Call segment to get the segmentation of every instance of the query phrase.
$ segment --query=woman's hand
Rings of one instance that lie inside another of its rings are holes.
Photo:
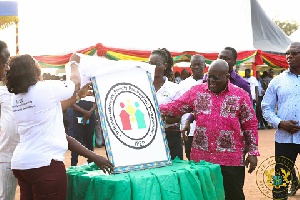
[[[106,158],[96,154],[96,153],[88,149],[79,143],[77,140],[70,136],[66,135],[66,138],[68,142],[68,149],[73,152],[77,154],[85,157],[91,160],[102,170],[106,173],[110,173],[113,171],[114,167],[112,163],[107,159]]]
[[[104,157],[100,156],[101,155],[97,155],[93,158],[93,162],[105,173],[109,173],[109,174],[113,171],[114,167],[112,163]]]
[[[74,62],[80,63],[80,56],[79,56],[75,53],[71,55],[69,61],[76,61]]]
[[[85,85],[79,90],[78,91],[77,93],[80,98],[85,98],[87,95],[88,91],[91,87],[91,84],[93,83],[89,82]]]

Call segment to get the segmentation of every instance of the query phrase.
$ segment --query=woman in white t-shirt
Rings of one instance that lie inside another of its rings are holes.
[[[10,69],[7,74],[7,87],[9,92],[14,94],[11,100],[11,104],[20,136],[20,141],[15,150],[11,162],[11,166],[20,186],[21,195],[21,199],[65,199],[67,192],[67,179],[64,161],[64,155],[67,149],[75,151],[84,156],[90,157],[93,161],[95,158],[102,169],[109,171],[112,167],[111,163],[104,158],[96,158],[95,154],[82,147],[76,140],[66,136],[63,123],[63,115],[62,110],[75,102],[79,98],[77,92],[80,86],[80,75],[78,71],[78,64],[81,58],[74,53],[70,59],[69,69],[66,69],[68,79],[65,84],[58,82],[41,81],[41,70],[37,61],[29,55],[23,55],[17,56],[10,61],[9,65]]]
[[[153,84],[155,88],[158,104],[164,104],[180,97],[181,95],[180,91],[180,87],[174,81],[174,77],[172,69],[173,65],[173,59],[170,53],[167,49],[164,48],[162,49],[153,50],[149,58],[149,64],[156,65],[154,76]],[[181,116],[173,117],[165,116],[164,121],[164,125],[169,148],[170,149],[171,159],[174,159],[176,156],[183,160],[183,150],[181,137],[181,133],[179,127]]]

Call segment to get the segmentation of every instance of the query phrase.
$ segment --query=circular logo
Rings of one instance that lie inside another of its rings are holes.
[[[137,149],[141,149],[146,147],[150,145],[153,141],[155,137],[158,127],[157,117],[154,106],[148,96],[138,87],[130,83],[119,83],[112,86],[108,92],[105,98],[105,104],[106,118],[108,126],[115,137],[122,143],[127,146],[131,148]]]
[[[286,199],[289,194],[284,193],[282,189],[288,186],[290,187],[295,177],[299,175],[298,169],[291,160],[285,157],[281,156],[273,156],[266,159],[261,163],[256,172],[256,183],[259,189],[263,195],[273,200],[273,192],[275,197],[276,195],[276,199]],[[275,164],[277,160],[277,165]],[[292,193],[293,191],[288,192]]]

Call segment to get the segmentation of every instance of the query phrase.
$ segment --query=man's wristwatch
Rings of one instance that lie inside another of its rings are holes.
[[[76,95],[76,104],[77,102],[78,104],[81,99],[78,94],[77,92]]]
[[[280,123],[282,122],[279,122],[278,127],[279,128],[281,128]]]

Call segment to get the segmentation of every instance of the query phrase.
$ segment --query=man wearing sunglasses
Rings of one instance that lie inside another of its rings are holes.
[[[226,61],[228,64],[229,68],[228,72],[230,76],[229,78],[230,82],[231,83],[243,89],[248,93],[250,98],[252,99],[250,85],[248,81],[244,80],[242,76],[237,73],[233,68],[236,64],[237,56],[237,52],[234,48],[230,47],[226,47],[219,53],[218,58],[218,59],[222,59]],[[207,81],[207,75],[205,75],[203,79],[203,83]]]
[[[218,58],[221,59],[225,60],[228,64],[229,68],[228,72],[230,75],[229,79],[231,83],[243,89],[248,93],[250,98],[252,99],[250,85],[248,82],[249,81],[244,80],[243,77],[238,74],[233,68],[236,64],[237,56],[237,52],[234,48],[230,47],[225,47],[224,50],[223,50],[219,53]]]
[[[250,86],[249,82],[243,79],[243,77],[238,74],[233,68],[235,66],[237,58],[237,52],[234,48],[230,47],[226,47],[219,53],[218,58],[219,59],[225,60],[228,64],[229,68],[228,72],[230,76],[229,75],[229,80],[232,84],[237,86],[245,90],[249,95],[249,97],[252,103],[252,98]],[[194,120],[194,116],[192,114],[186,119],[190,121],[189,122],[188,121],[186,125],[187,129],[186,127],[187,130],[189,126],[188,124],[190,122],[191,124]],[[203,83],[206,82],[207,82],[207,73],[203,78]]]
[[[245,174],[245,166],[249,167],[248,172],[252,173],[255,169],[257,165],[257,156],[259,156],[258,147],[258,133],[257,128],[258,124],[249,94],[242,89],[230,83],[229,80],[230,74],[228,73],[229,67],[226,61],[219,59],[213,61],[208,71],[207,83],[200,84],[193,87],[179,98],[169,103],[160,105],[160,110],[163,115],[180,116],[185,113],[194,112],[196,123],[192,145],[191,154],[191,160],[198,162],[202,160],[216,164],[220,164],[223,177],[223,182],[225,193],[225,200],[237,199],[241,200],[245,199],[243,189]],[[246,159],[244,153],[245,147],[244,140],[248,147],[248,155]]]
[[[267,89],[262,102],[262,109],[264,118],[276,128],[275,137],[275,160],[276,162],[275,171],[279,177],[282,175],[283,171],[287,173],[293,170],[295,162],[300,151],[300,127],[299,123],[300,119],[300,108],[299,104],[300,100],[300,42],[293,42],[287,49],[286,54],[286,58],[289,68],[272,79]],[[279,188],[273,187],[273,199],[287,199],[288,193],[287,185],[281,185]],[[299,186],[297,185],[296,191]]]

